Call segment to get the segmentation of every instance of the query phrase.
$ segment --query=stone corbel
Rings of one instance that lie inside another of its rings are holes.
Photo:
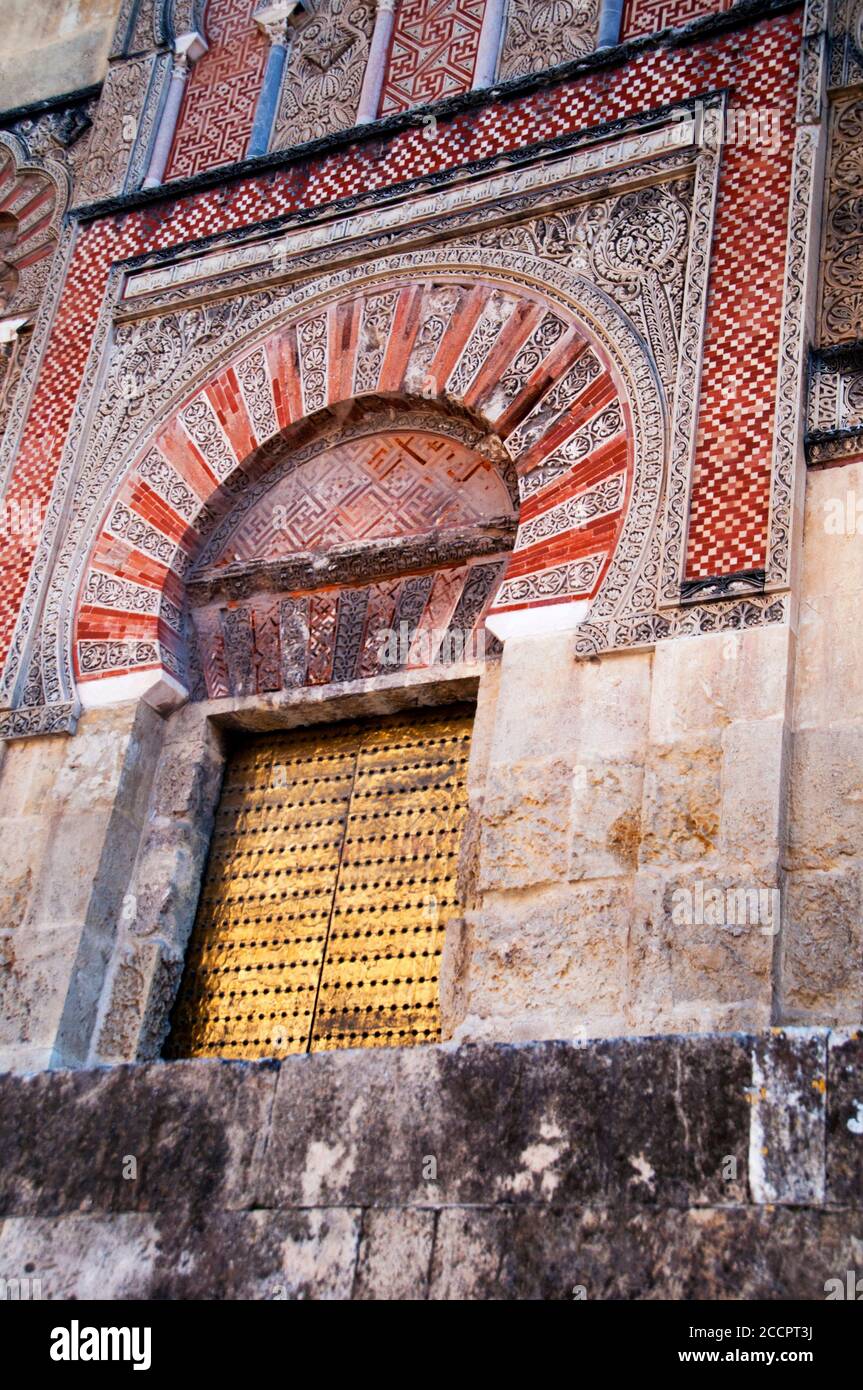
[[[161,185],[173,142],[187,81],[193,64],[207,51],[207,44],[200,34],[193,31],[180,36],[175,40],[171,75],[167,94],[160,118],[147,173],[143,185],[144,189]]]
[[[361,90],[356,121],[358,125],[373,122],[378,118],[389,52],[394,26],[397,0],[378,0],[375,17],[375,23],[370,45],[366,69]]]
[[[254,12],[255,23],[271,43],[246,155],[250,159],[268,152],[284,74],[293,38],[293,23],[306,7],[298,0],[282,0]]]

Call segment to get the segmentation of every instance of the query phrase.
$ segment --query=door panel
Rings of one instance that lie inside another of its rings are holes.
[[[248,740],[229,760],[203,889],[166,1055],[252,1058],[352,1046],[406,1045],[437,1040],[440,1035],[438,975],[446,921],[458,910],[456,883],[459,844],[466,811],[466,778],[473,710],[460,706]]]

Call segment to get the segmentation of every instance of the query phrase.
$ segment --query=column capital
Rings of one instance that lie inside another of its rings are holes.
[[[288,31],[290,22],[297,12],[301,11],[303,7],[299,0],[278,0],[280,2],[266,5],[252,15],[259,28],[272,44],[287,45],[289,40]]]
[[[173,53],[175,66],[180,65],[189,68],[208,50],[208,46],[202,35],[196,31],[189,31],[175,38]]]

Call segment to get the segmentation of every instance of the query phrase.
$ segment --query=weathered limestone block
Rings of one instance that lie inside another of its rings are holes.
[[[786,780],[790,737],[785,719],[775,718],[750,721],[737,720],[724,729],[722,735],[722,788],[719,848],[723,855],[736,862],[763,861],[772,852],[778,856],[785,838]]]
[[[426,1298],[436,1219],[434,1211],[381,1209],[364,1212],[353,1298],[360,1300],[420,1300]]]
[[[641,836],[641,809],[644,773],[641,764],[609,760],[582,762],[575,767],[573,782],[571,857],[569,875],[572,879],[585,880],[631,874],[637,865]]]
[[[486,1038],[508,1040],[606,1035],[623,1031],[626,984],[626,959],[631,903],[628,887],[614,880],[556,887],[525,895],[488,894],[483,907],[467,915],[472,947],[463,988],[463,1017],[453,1031],[456,1040]]]
[[[569,762],[561,758],[492,764],[487,777],[483,804],[478,883],[481,889],[521,888],[545,882],[563,880],[567,875],[569,852],[569,834],[572,800],[572,769]]]
[[[248,1205],[248,1178],[264,1134],[276,1080],[276,1069],[268,1063],[249,1066],[200,1062],[177,1062],[146,1067],[125,1067],[0,1077],[4,1123],[0,1144],[0,1215],[41,1216],[91,1212],[151,1211],[160,1208],[198,1211],[208,1206],[232,1209]]]
[[[794,869],[835,869],[863,855],[863,728],[862,724],[842,727],[796,730],[793,740],[790,791],[788,863]]]
[[[579,661],[575,666],[577,681],[569,709],[561,712],[561,727],[558,738],[571,724],[576,761],[594,762],[609,759],[635,763],[642,762],[647,745],[653,653],[644,651],[614,653],[599,660]]]
[[[26,919],[41,861],[47,852],[52,830],[51,818],[35,815],[3,817],[0,823],[0,932],[4,936],[20,928]]]
[[[803,595],[808,601],[841,595],[853,598],[863,592],[863,531],[859,524],[858,504],[863,495],[863,461],[808,472],[806,479],[805,523],[801,585]],[[801,642],[806,646],[810,639],[807,623],[823,621],[830,626],[828,611],[819,602],[810,616],[801,611],[800,624]],[[859,629],[859,608],[853,623],[843,632],[846,642],[853,642]],[[798,693],[801,686],[799,674],[797,680]],[[861,668],[856,666],[858,682]]]
[[[863,1256],[863,1033],[792,1029],[761,1034],[346,1051],[287,1058],[279,1063],[183,1062],[0,1078],[0,1279],[39,1279],[45,1299],[562,1298],[661,1298],[679,1299],[824,1298],[826,1282],[860,1267]]]
[[[720,870],[695,870],[673,876],[651,871],[640,871],[634,886],[632,931],[630,940],[628,1026],[632,1031],[753,1029],[766,1026],[771,1020],[774,943],[781,926],[780,894],[769,864],[753,872],[752,864],[731,865],[723,863]]]
[[[70,981],[73,974],[81,940],[81,924],[63,927],[26,928],[0,934],[0,1064],[5,1068],[19,1067],[35,1068],[63,1062],[56,1054],[56,1042]]]
[[[110,1217],[81,1214],[60,1219],[24,1217],[0,1221],[0,1277],[38,1280],[40,1298],[49,1301],[147,1298],[159,1257],[160,1232],[157,1219],[145,1214],[126,1214]]]
[[[166,1035],[170,1011],[182,972],[184,951],[193,924],[224,767],[222,737],[195,710],[183,709],[171,720],[154,777],[147,818],[134,867],[125,877],[128,888],[123,900],[118,937],[104,987],[97,1034],[90,1052],[90,1061],[150,1060],[159,1057]]]
[[[560,1211],[544,1207],[510,1211],[498,1209],[443,1210],[438,1224],[429,1294],[431,1300],[543,1300],[604,1299],[729,1300],[824,1299],[825,1281],[859,1265],[863,1228],[863,1213],[763,1208],[668,1210],[650,1213],[608,1208]]]
[[[680,861],[691,862],[715,856],[719,845],[722,753],[718,735],[698,742],[682,742],[651,747],[645,771],[640,850],[640,863],[672,865]]]
[[[818,593],[806,598],[801,606],[795,690],[795,722],[797,727],[835,727],[863,720],[863,624],[860,617],[863,604],[863,578],[852,592]],[[837,575],[837,587],[842,582]]]
[[[203,1279],[219,1299],[264,1300],[349,1300],[354,1280],[362,1213],[358,1209],[336,1208],[281,1212],[264,1211],[217,1213],[205,1218],[194,1264],[187,1268],[181,1258],[190,1245],[188,1231],[164,1231],[162,1264],[158,1272],[158,1296],[173,1299],[189,1298]],[[231,1260],[225,1260],[225,1250],[231,1251]]]
[[[759,721],[783,716],[787,705],[792,641],[789,627],[777,625],[658,642],[654,655],[650,713],[650,742],[668,744],[720,730],[735,721]]]
[[[471,800],[482,793],[490,762],[498,708],[501,674],[501,662],[490,662],[484,667],[477,694],[475,719],[472,733],[468,769],[468,789]]]
[[[442,1202],[525,1201],[549,1187],[563,1200],[594,1200],[606,1185],[606,1165],[588,1113],[611,1102],[609,1057],[592,1052],[573,1061],[572,1048],[538,1045],[546,1064],[535,1070],[530,1059],[541,1054],[529,1048],[483,1046],[455,1048],[445,1047],[315,1054],[280,1069],[269,1139],[253,1194],[257,1206],[356,1204],[377,1207],[400,1205],[429,1208]]]
[[[564,759],[578,746],[574,715],[582,669],[575,659],[572,633],[558,633],[529,639],[509,639],[504,644],[489,761],[492,766],[525,760]]]
[[[552,1202],[558,1206],[613,1198],[642,1203],[733,1203],[743,1198],[750,1115],[746,1090],[751,1074],[750,1050],[744,1038],[602,1041],[579,1046],[561,1043],[320,1054],[283,1063],[255,1202],[261,1206],[344,1204],[371,1206]],[[739,1157],[739,1179],[728,1180],[722,1162],[729,1153]]]
[[[0,1031],[3,1065],[78,1064],[86,1060],[96,1009],[139,841],[163,727],[161,718],[145,704],[129,705],[86,712],[74,739],[48,738],[11,745],[0,769],[0,885],[11,911],[0,922],[0,939],[6,963],[0,985],[6,999]]]
[[[783,1018],[800,1022],[843,1024],[863,1019],[863,864],[835,870],[793,872],[787,876],[785,925],[781,943],[781,1010]]]
[[[825,1098],[827,1087],[827,1049],[825,1033],[800,1030],[778,1031],[755,1039],[753,1050],[752,1122],[750,1135],[749,1176],[753,1199],[762,1203],[821,1203],[824,1199],[824,1162],[821,1150],[825,1128]]]

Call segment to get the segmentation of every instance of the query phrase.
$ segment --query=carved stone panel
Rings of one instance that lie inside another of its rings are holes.
[[[500,79],[512,79],[581,57],[595,48],[599,29],[599,0],[510,0],[498,74]]]
[[[863,353],[857,350],[814,359],[810,379],[807,451],[810,462],[823,462],[829,459],[845,457],[863,450]]]
[[[170,68],[169,54],[151,54],[112,64],[109,68],[97,110],[85,162],[80,170],[75,189],[75,203],[79,205],[114,196],[137,186],[143,176],[160,103],[162,85]]]
[[[846,87],[863,81],[863,0],[837,0],[831,8],[830,39],[829,86],[836,88]]]
[[[370,0],[323,0],[298,31],[293,43],[285,75],[271,143],[273,150],[290,147],[354,125],[374,21],[374,6]]]
[[[822,278],[819,332],[822,347],[863,340],[863,99],[858,97],[833,108],[824,232],[822,251]]]

